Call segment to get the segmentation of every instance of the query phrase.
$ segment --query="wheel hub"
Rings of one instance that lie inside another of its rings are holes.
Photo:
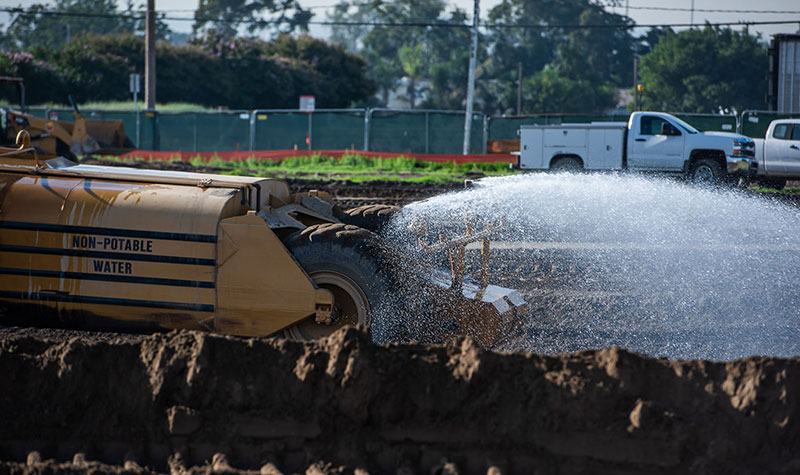
[[[369,303],[363,291],[352,279],[340,273],[333,271],[317,271],[309,274],[313,282],[319,287],[330,291],[334,296],[334,306],[330,324],[318,324],[314,316],[309,317],[286,330],[287,335],[292,338],[300,340],[311,340],[327,336],[336,330],[346,325],[368,325],[370,310]]]

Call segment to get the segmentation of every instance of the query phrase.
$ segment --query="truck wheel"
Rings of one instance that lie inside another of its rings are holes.
[[[783,179],[763,179],[758,181],[758,184],[763,187],[778,190],[782,190],[786,187],[787,180]]]
[[[318,287],[331,291],[334,295],[334,322],[329,325],[316,323],[314,315],[284,330],[284,334],[290,338],[301,340],[311,340],[326,336],[346,325],[358,325],[371,326],[371,317],[380,306],[392,303],[392,290],[396,279],[389,253],[381,246],[375,234],[359,227],[337,223],[327,223],[309,227],[295,233],[287,238],[286,245],[298,263]]]
[[[555,171],[559,171],[576,172],[582,170],[583,168],[582,164],[579,159],[572,157],[564,157],[556,160],[551,166],[551,170]]]
[[[379,233],[388,223],[391,218],[397,211],[397,206],[378,204],[376,205],[367,205],[349,209],[336,217],[343,223],[357,226],[366,229],[375,233]]]
[[[691,178],[692,182],[699,184],[712,184],[721,183],[725,174],[722,166],[716,161],[712,159],[700,159],[692,165]]]

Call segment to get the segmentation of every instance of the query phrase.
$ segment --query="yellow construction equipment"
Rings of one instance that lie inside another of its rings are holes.
[[[77,105],[71,96],[69,97],[73,110],[74,122],[38,118],[25,113],[25,92],[23,78],[0,76],[0,81],[17,84],[20,103],[20,110],[1,109],[0,113],[3,117],[0,121],[2,145],[12,145],[18,133],[22,130],[27,131],[31,138],[31,143],[40,155],[52,157],[63,156],[74,160],[79,157],[91,154],[120,155],[135,149],[133,142],[126,136],[122,121],[104,120],[86,120],[79,111]]]
[[[489,285],[484,274],[479,285],[462,283],[463,267],[456,260],[451,279],[435,269],[409,267],[409,257],[397,255],[376,233],[339,221],[343,215],[325,192],[291,193],[285,181],[271,179],[83,165],[58,157],[41,157],[25,131],[21,131],[15,148],[0,148],[0,321],[6,324],[89,327],[116,330],[198,329],[242,336],[265,336],[283,332],[292,338],[309,339],[322,336],[346,324],[368,325],[378,315],[426,312],[438,318],[450,318],[459,325],[459,333],[473,336],[487,347],[496,346],[525,303],[516,291]],[[442,248],[458,248],[475,239],[488,243],[480,233]],[[400,296],[411,287],[416,303]]]

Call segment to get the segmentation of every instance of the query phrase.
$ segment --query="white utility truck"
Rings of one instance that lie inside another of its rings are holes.
[[[800,180],[800,119],[779,119],[771,122],[764,139],[755,139],[756,158],[759,164],[757,179],[763,185],[771,188],[784,189],[787,180]]]
[[[603,122],[587,124],[537,125],[523,125],[520,130],[521,148],[516,168],[523,170],[621,170],[626,169],[647,172],[681,173],[698,182],[718,182],[728,178],[751,177],[757,170],[753,139],[742,135],[724,132],[700,132],[689,124],[669,114],[658,112],[634,112],[627,123]]]

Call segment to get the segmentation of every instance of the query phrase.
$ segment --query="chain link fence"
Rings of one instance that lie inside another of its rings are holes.
[[[465,111],[376,109],[322,109],[310,113],[297,110],[244,110],[209,112],[172,112],[81,110],[85,117],[91,120],[121,120],[129,137],[140,149],[149,150],[208,152],[243,150],[336,150],[349,149],[412,154],[462,154]],[[521,125],[605,122],[627,122],[629,113],[601,115],[566,114],[560,115],[548,114],[512,117],[473,115],[468,152],[475,154],[486,153],[487,142],[497,140],[516,140]],[[771,120],[788,116],[762,111],[745,111],[739,120],[736,115],[699,114],[673,113],[702,131],[739,132],[752,137],[762,137]],[[72,121],[72,109],[29,107],[30,113],[36,116]]]
[[[780,114],[774,111],[768,111],[746,110],[741,114],[741,126],[740,130],[743,135],[755,138],[765,138],[765,135],[771,121],[778,119],[796,118],[800,118],[799,114]]]

